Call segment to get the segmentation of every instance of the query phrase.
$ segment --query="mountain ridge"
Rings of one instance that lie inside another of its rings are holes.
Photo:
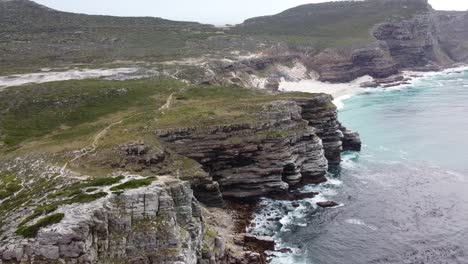
[[[223,58],[240,61],[230,53],[256,54],[300,57],[307,70],[317,72],[323,81],[345,82],[366,74],[376,77],[386,77],[397,72],[393,69],[439,65],[443,67],[461,60],[444,55],[454,50],[460,58],[465,51],[464,46],[453,42],[454,34],[462,31],[463,12],[451,12],[452,19],[441,20],[445,13],[433,10],[426,0],[385,0],[345,1],[303,5],[286,10],[276,15],[253,18],[233,27],[223,28],[192,22],[181,22],[149,17],[119,17],[76,14],[41,8],[39,4],[28,0],[18,0],[11,2],[3,2],[0,6],[0,21],[4,26],[0,31],[4,40],[0,47],[0,72],[31,71],[31,67],[52,67],[72,65],[77,63],[86,65],[111,63],[115,61],[143,61],[154,63],[197,57],[209,57],[223,64]],[[419,63],[409,63],[397,54],[401,45],[418,45]],[[382,25],[399,25],[401,34],[392,39],[385,35]],[[213,80],[203,81],[221,83],[216,75]],[[218,72],[217,66],[211,63],[212,71]],[[451,37],[445,37],[446,31],[451,32]],[[28,8],[22,9],[17,7],[23,5]],[[463,42],[459,35],[456,39]],[[433,51],[430,42],[435,45]],[[439,29],[443,23],[444,30]],[[418,29],[422,32],[411,32]]]

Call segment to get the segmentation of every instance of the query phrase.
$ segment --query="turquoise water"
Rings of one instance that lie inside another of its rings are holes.
[[[419,81],[406,89],[394,91],[363,94],[352,98],[345,102],[345,107],[340,113],[340,119],[347,125],[359,131],[367,148],[365,152],[373,155],[380,159],[408,159],[414,161],[424,161],[434,165],[442,166],[450,170],[468,173],[468,155],[468,73],[461,73],[429,77]]]
[[[347,153],[343,155],[343,163],[339,169],[330,174],[330,182],[317,186],[306,186],[303,191],[317,191],[321,193],[317,198],[300,201],[298,207],[290,202],[265,200],[263,209],[256,216],[257,225],[252,232],[275,237],[281,247],[293,249],[293,253],[275,253],[272,263],[339,264],[365,264],[402,263],[415,264],[468,263],[468,132],[468,72],[431,76],[399,90],[387,91],[376,90],[355,96],[345,101],[345,106],[340,112],[340,119],[348,127],[360,132],[364,145],[362,153]],[[331,200],[341,203],[340,207],[329,209],[318,208],[314,203],[321,200]]]

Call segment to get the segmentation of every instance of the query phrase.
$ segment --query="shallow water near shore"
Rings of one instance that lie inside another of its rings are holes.
[[[256,215],[256,226],[251,232],[275,237],[279,248],[292,248],[294,253],[274,253],[273,263],[335,264],[394,263],[428,264],[451,263],[468,263],[468,141],[466,136],[468,129],[468,72],[429,76],[399,90],[389,91],[375,91],[354,96],[344,102],[344,108],[340,110],[340,119],[347,127],[360,132],[364,145],[362,153],[344,153],[342,166],[330,175],[330,181],[322,185],[304,187],[304,191],[320,191],[319,196],[296,203],[263,200],[264,207]],[[316,208],[315,202],[327,200],[339,202],[341,206],[329,209]]]

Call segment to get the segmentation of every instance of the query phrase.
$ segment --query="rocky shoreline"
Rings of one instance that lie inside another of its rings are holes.
[[[135,142],[119,146],[112,155],[118,155],[122,159],[117,163],[110,163],[106,160],[104,164],[122,169],[135,168],[139,173],[157,171],[177,156],[192,160],[182,160],[168,176],[125,178],[123,184],[119,177],[106,180],[116,182],[108,187],[75,191],[44,193],[51,204],[67,204],[50,209],[54,214],[49,217],[63,217],[58,223],[41,228],[46,218],[31,221],[36,224],[22,227],[28,230],[38,227],[37,237],[24,238],[16,228],[12,219],[24,219],[29,214],[41,209],[26,207],[6,215],[10,225],[3,228],[3,236],[8,238],[0,242],[0,253],[3,263],[38,261],[49,264],[58,261],[69,263],[99,263],[105,259],[116,261],[124,260],[136,263],[260,263],[267,260],[264,251],[274,249],[274,242],[269,238],[260,238],[245,234],[255,207],[246,203],[264,197],[295,200],[316,194],[298,194],[293,191],[303,184],[323,182],[329,166],[339,165],[341,152],[345,150],[359,150],[361,145],[359,135],[346,129],[338,122],[337,111],[330,95],[316,94],[297,96],[284,94],[284,99],[263,103],[255,111],[255,123],[243,123],[205,128],[195,127],[155,131],[154,136],[160,139],[164,150],[145,142]],[[56,200],[63,195],[77,195],[83,199],[103,197],[89,203],[83,203],[77,198],[70,200]],[[131,184],[150,185],[146,187],[119,191],[114,190]],[[94,162],[94,158],[82,157],[80,163]],[[12,169],[26,165],[15,161],[15,166],[7,166]],[[73,184],[63,190],[87,185]],[[58,175],[58,179],[69,178]],[[62,173],[67,174],[67,170],[61,169]]]
[[[94,263],[102,258],[135,259],[136,263],[151,263],[158,260],[164,263],[176,263],[180,261],[187,263],[263,263],[269,259],[265,251],[288,252],[288,249],[276,248],[272,238],[246,235],[246,228],[251,227],[252,213],[256,210],[255,201],[262,197],[270,197],[274,199],[297,200],[314,197],[317,193],[297,193],[293,191],[305,184],[316,184],[324,181],[328,166],[339,166],[341,151],[360,151],[361,145],[358,133],[350,131],[339,123],[336,108],[330,95],[317,94],[303,97],[278,100],[264,104],[258,113],[259,121],[254,124],[242,124],[219,126],[207,128],[192,127],[173,130],[155,131],[154,135],[173,153],[195,160],[201,169],[193,179],[171,179],[163,177],[150,187],[115,194],[82,207],[69,206],[62,209],[68,216],[61,223],[41,230],[37,239],[19,239],[13,235],[5,233],[13,238],[0,242],[0,252],[4,263],[15,263],[34,259],[47,263],[59,260],[68,263]],[[141,142],[118,147],[125,157],[125,163],[120,162],[121,169],[134,163],[145,170],[160,166],[163,161],[168,159],[167,153],[154,150],[152,146]],[[123,252],[123,248],[133,248],[137,251],[144,250],[171,252],[163,256],[146,253],[136,256],[133,251]],[[337,206],[333,201],[325,201],[316,204],[325,208]],[[160,232],[165,232],[174,239],[158,240]],[[114,240],[121,235],[115,230],[125,230],[126,240]],[[381,83],[388,83],[401,80],[401,77],[392,77]],[[14,217],[23,217],[26,212],[21,212]],[[452,69],[445,72],[457,72],[461,69]],[[154,193],[164,195],[153,199]],[[227,218],[235,222],[224,224]],[[176,229],[166,230],[170,224]],[[84,215],[69,214],[74,211]],[[206,204],[209,209],[200,215],[204,210]],[[190,238],[184,235],[186,231],[190,234]],[[158,207],[157,212],[151,209]],[[158,221],[165,225],[159,226]]]
[[[0,92],[8,98],[0,102],[0,123],[8,128],[0,127],[0,264],[26,263],[109,264],[129,263],[136,264],[268,264],[270,254],[290,253],[290,249],[278,247],[272,237],[256,236],[248,231],[254,227],[253,214],[262,208],[261,199],[286,200],[291,208],[301,207],[298,201],[321,196],[315,192],[298,192],[302,186],[325,184],[330,169],[340,166],[342,152],[362,150],[360,135],[340,124],[337,107],[341,100],[359,92],[399,89],[427,75],[462,70],[460,63],[467,62],[468,19],[465,13],[435,11],[423,0],[337,2],[320,5],[306,5],[269,17],[254,18],[232,28],[219,29],[206,25],[151,18],[126,18],[91,16],[61,12],[46,8],[27,0],[0,1],[2,18],[6,25],[3,73],[23,72],[48,65],[41,73],[11,75],[0,78]],[[350,21],[352,27],[365,36],[351,35],[351,40],[346,37],[348,23],[340,13],[329,19],[330,10],[341,10],[337,5],[359,14],[361,3],[374,14],[387,9],[374,22]],[[340,205],[332,200],[320,200],[313,205],[327,210]],[[102,62],[103,69],[59,68],[63,67],[96,67]],[[330,39],[316,39],[318,32],[330,34]],[[270,40],[255,30],[258,24],[261,33],[270,31]],[[268,221],[279,222],[278,216],[267,215]],[[316,19],[327,23],[315,29]],[[311,12],[321,9],[327,17]],[[350,44],[356,36],[360,41]],[[333,31],[320,32],[327,27]],[[23,119],[27,124],[17,125]]]

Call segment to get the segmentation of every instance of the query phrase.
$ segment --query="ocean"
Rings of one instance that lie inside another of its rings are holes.
[[[299,201],[299,205],[284,201],[262,200],[262,207],[255,215],[256,226],[249,231],[256,234],[273,236],[278,243],[278,248],[289,248],[293,252],[273,253],[273,263],[322,264],[381,264],[385,263],[412,264],[446,264],[468,263],[468,71],[453,72],[429,75],[409,85],[387,90],[369,89],[344,101],[339,113],[340,119],[348,128],[359,131],[364,145],[361,153],[344,153],[341,167],[330,171],[328,182],[317,186],[305,186],[302,191],[317,191],[321,193],[316,198]],[[337,201],[341,206],[329,209],[317,208],[316,201]]]

